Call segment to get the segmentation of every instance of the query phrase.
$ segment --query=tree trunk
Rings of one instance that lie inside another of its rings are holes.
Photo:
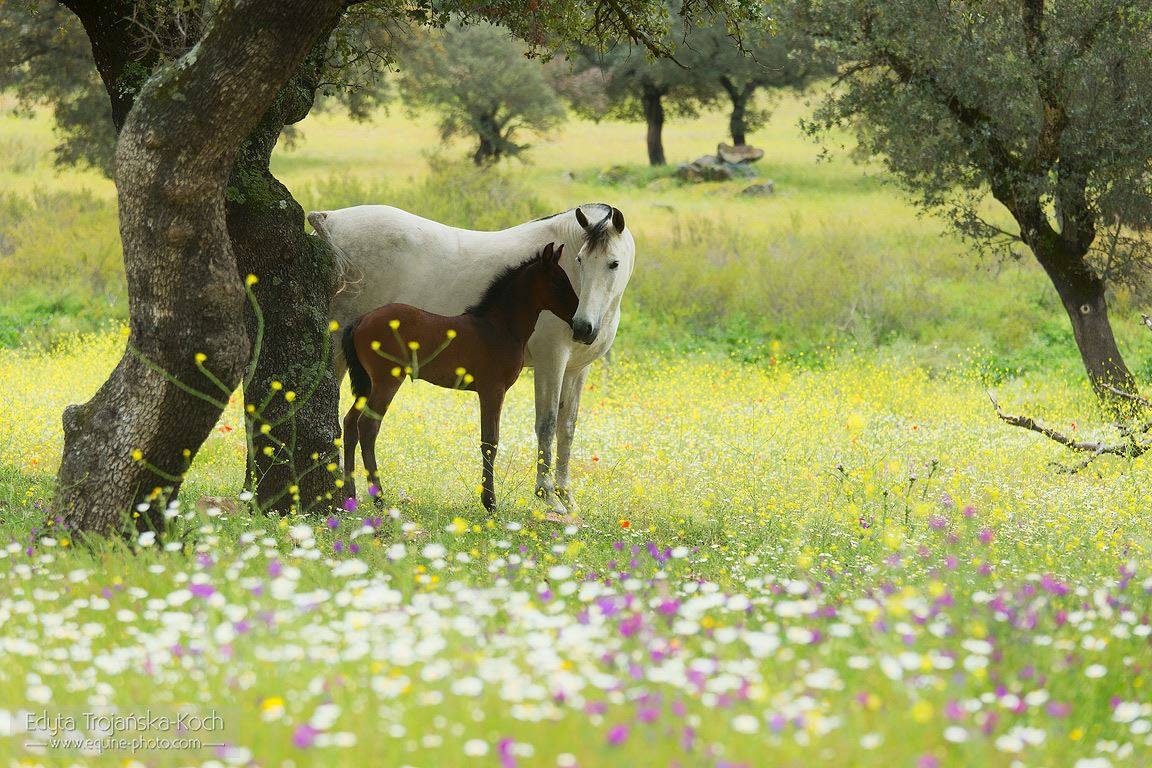
[[[1133,396],[1139,393],[1137,383],[1119,351],[1108,316],[1105,282],[1085,259],[1097,237],[1095,217],[1086,197],[1087,174],[1080,172],[1069,162],[1061,165],[1057,170],[1058,190],[1055,202],[1059,231],[1050,221],[1043,202],[1028,192],[1032,185],[1021,185],[1020,180],[1005,172],[994,174],[990,178],[993,195],[1011,212],[1019,227],[1021,239],[1031,250],[1051,281],[1070,320],[1085,370],[1102,405],[1117,417],[1131,416],[1136,400],[1116,394],[1115,389]]]
[[[270,157],[284,126],[303,120],[311,109],[323,65],[331,26],[316,44],[243,145],[233,168],[228,194],[228,227],[241,277],[253,273],[260,279],[253,289],[261,315],[248,304],[245,319],[254,356],[243,384],[248,444],[247,481],[255,484],[257,502],[262,509],[286,512],[294,506],[301,510],[329,505],[334,497],[336,475],[326,468],[337,461],[334,441],[339,435],[339,388],[331,369],[329,327],[331,297],[335,291],[335,269],[331,251],[323,241],[304,233],[304,212],[288,190],[269,170]],[[272,428],[267,434],[259,430],[266,423]]]
[[[494,112],[493,114],[482,114],[476,117],[473,124],[478,136],[478,145],[473,157],[474,165],[481,166],[499,161],[502,155],[501,130]]]
[[[259,0],[238,0],[217,11],[213,26],[193,51],[152,77],[140,91],[122,129],[117,147],[116,177],[130,312],[129,348],[107,381],[87,404],[69,407],[64,414],[65,441],[55,506],[71,527],[84,531],[112,534],[134,507],[175,495],[189,463],[217,420],[232,389],[240,382],[250,348],[243,318],[245,296],[225,224],[224,193],[240,141],[252,130],[288,77],[344,3],[340,0],[284,0],[270,13]],[[162,520],[157,502],[137,521],[137,527],[161,527]]]
[[[755,86],[750,83],[743,86],[738,86],[725,76],[721,76],[720,81],[730,99],[732,107],[730,112],[729,127],[732,140],[734,146],[744,146],[746,142],[747,122],[747,107],[750,100],[755,91]]]
[[[1105,283],[1084,260],[1085,253],[1070,252],[1067,245],[1058,241],[1034,247],[1034,253],[1055,287],[1071,323],[1083,364],[1095,391],[1105,405],[1114,411],[1124,411],[1132,402],[1120,397],[1109,387],[1136,395],[1138,387],[1118,348],[1108,316]]]
[[[160,44],[174,43],[178,36],[198,39],[200,31],[195,19],[190,27],[178,29],[175,24],[176,14],[163,15],[170,25],[152,30],[155,39],[143,39],[144,30],[132,22],[137,10],[138,0],[61,0],[61,4],[73,12],[81,22],[92,48],[93,59],[110,101],[113,122],[117,133],[121,129],[134,103],[137,93],[161,61]]]
[[[665,119],[665,113],[662,100],[664,94],[663,90],[649,84],[644,84],[642,88],[641,101],[647,127],[647,148],[650,165],[655,166],[666,165],[666,160],[662,138],[662,132]]]

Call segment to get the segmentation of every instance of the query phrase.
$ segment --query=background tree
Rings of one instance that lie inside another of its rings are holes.
[[[506,30],[485,22],[468,25],[452,22],[444,29],[427,31],[406,44],[400,54],[400,89],[408,105],[428,108],[440,113],[439,130],[444,139],[467,134],[477,141],[472,161],[479,165],[518,155],[529,146],[515,142],[517,135],[528,131],[545,132],[559,123],[565,115],[562,103],[546,79],[539,62],[525,57],[527,46],[511,37]]]
[[[808,126],[814,133],[839,125],[854,127],[861,150],[878,158],[923,208],[943,212],[960,231],[984,248],[1025,246],[1049,276],[1069,317],[1085,369],[1099,397],[1116,406],[1115,390],[1134,393],[1137,385],[1116,344],[1108,316],[1107,286],[1143,279],[1151,252],[1148,236],[1130,225],[1146,226],[1152,199],[1148,170],[1152,161],[1152,68],[1149,4],[1119,0],[1077,0],[1052,5],[1041,0],[987,0],[928,5],[910,0],[799,0],[797,7],[808,31],[833,47],[841,61],[851,62]],[[1009,212],[1015,226],[1003,227],[982,217],[982,202],[988,192]]]
[[[571,74],[564,76],[554,73],[554,81],[577,110],[596,120],[611,116],[627,120],[644,120],[646,127],[646,144],[649,163],[654,166],[666,165],[667,159],[663,143],[663,128],[669,112],[675,116],[694,116],[702,106],[715,101],[717,82],[699,66],[693,67],[682,62],[685,37],[685,24],[681,16],[669,10],[670,22],[662,37],[655,43],[645,46],[619,46],[608,50],[584,48],[570,58]],[[653,55],[652,47],[668,55]]]
[[[747,133],[762,126],[770,114],[768,109],[754,107],[755,94],[762,89],[803,88],[815,78],[830,75],[834,69],[826,48],[818,54],[812,40],[789,23],[778,20],[774,30],[762,29],[753,30],[740,41],[734,40],[722,24],[713,24],[692,30],[684,44],[678,48],[677,58],[704,78],[712,77],[726,95],[730,103],[729,131],[734,145],[745,145]]]

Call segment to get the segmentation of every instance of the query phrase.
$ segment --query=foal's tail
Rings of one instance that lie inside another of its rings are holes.
[[[353,395],[357,398],[369,395],[372,387],[371,378],[358,357],[354,341],[354,336],[360,320],[356,319],[344,330],[341,341],[342,350],[348,368],[352,391]]]

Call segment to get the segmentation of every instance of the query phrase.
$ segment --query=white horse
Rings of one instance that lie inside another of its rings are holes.
[[[580,299],[571,327],[550,312],[542,312],[527,348],[527,364],[535,368],[535,401],[538,456],[536,495],[547,502],[555,516],[576,513],[569,485],[569,461],[581,394],[590,364],[611,350],[620,319],[620,302],[634,267],[635,243],[620,210],[606,204],[586,204],[577,208],[500,231],[478,231],[455,228],[389,206],[371,205],[308,213],[308,221],[336,252],[343,284],[332,302],[333,318],[342,325],[379,306],[390,303],[406,303],[436,314],[458,315],[479,298],[495,276],[505,268],[525,261],[549,242],[566,245],[561,262]],[[337,379],[342,382],[346,369],[338,344],[334,352]],[[552,447],[556,443],[556,477],[551,477]]]

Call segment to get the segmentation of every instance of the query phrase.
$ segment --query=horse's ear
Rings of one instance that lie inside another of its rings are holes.
[[[622,233],[625,227],[625,220],[621,211],[614,207],[611,210],[611,217],[613,225],[618,233]]]
[[[578,222],[583,229],[588,230],[589,226],[589,222],[586,216],[578,206],[575,210],[576,218]]]

